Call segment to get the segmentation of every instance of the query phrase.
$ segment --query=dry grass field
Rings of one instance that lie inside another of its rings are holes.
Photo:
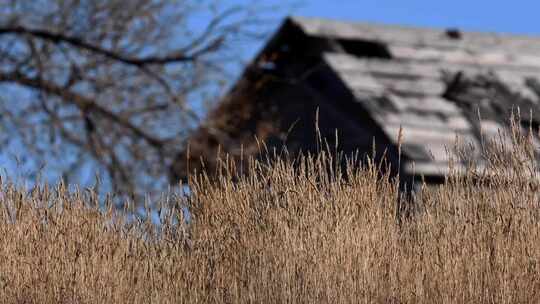
[[[162,225],[158,227],[148,222],[126,222],[117,209],[96,207],[96,196],[89,191],[69,192],[61,184],[55,188],[40,187],[26,192],[3,180],[0,193],[0,298],[2,303],[532,303],[540,298],[540,199],[536,183],[529,178],[536,171],[536,163],[523,160],[532,154],[530,147],[516,147],[516,152],[502,157],[500,152],[491,155],[489,180],[481,172],[469,171],[464,178],[450,178],[446,184],[425,190],[421,199],[422,209],[410,219],[399,224],[395,217],[396,183],[380,177],[375,166],[351,173],[346,181],[330,169],[332,161],[327,157],[306,160],[303,165],[294,169],[288,161],[281,161],[271,166],[253,162],[250,175],[235,182],[224,172],[216,182],[201,178],[192,184],[191,198],[168,198],[178,207],[162,214]],[[185,224],[179,211],[181,204],[187,204],[192,212],[191,223]]]

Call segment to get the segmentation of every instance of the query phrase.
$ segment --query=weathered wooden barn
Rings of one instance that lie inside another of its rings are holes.
[[[317,122],[322,136],[344,153],[372,154],[374,149],[381,156],[385,150],[386,160],[403,175],[413,179],[423,176],[427,182],[441,182],[447,173],[449,158],[456,143],[456,136],[469,145],[471,157],[480,157],[480,149],[485,140],[510,129],[509,118],[514,110],[520,108],[522,129],[538,131],[540,120],[540,38],[461,31],[457,29],[426,29],[333,21],[292,17],[287,19],[245,71],[237,83],[210,114],[205,122],[189,139],[189,152],[180,153],[171,170],[172,180],[185,179],[189,172],[206,170],[211,174],[215,168],[215,158],[219,151],[238,157],[258,156],[261,152],[257,139],[271,149],[285,145],[290,153],[306,152],[317,153],[318,143],[315,128]],[[401,126],[403,131],[401,150],[402,158],[398,167],[398,133]],[[338,134],[338,142],[332,142]]]

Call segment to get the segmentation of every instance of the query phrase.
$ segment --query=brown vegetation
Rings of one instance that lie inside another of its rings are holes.
[[[249,176],[238,178],[234,184],[225,171],[216,182],[202,177],[193,182],[191,198],[175,199],[175,205],[188,204],[193,215],[191,224],[169,225],[181,214],[176,208],[171,212],[163,211],[163,224],[159,229],[147,222],[126,223],[116,210],[100,211],[94,206],[97,198],[88,192],[69,193],[62,185],[54,189],[40,188],[27,193],[3,182],[0,193],[0,297],[4,303],[284,303],[528,303],[538,300],[540,287],[540,212],[537,192],[526,172],[534,173],[536,163],[523,160],[532,150],[517,149],[514,155],[502,160],[492,154],[489,179],[482,179],[480,171],[469,170],[466,177],[452,177],[443,185],[425,190],[422,196],[422,211],[409,220],[400,224],[395,220],[396,183],[381,177],[374,165],[348,175],[347,181],[331,169],[333,161],[328,157],[309,159],[295,167],[285,160],[268,165],[252,161]],[[498,176],[494,170],[502,164],[515,169]]]

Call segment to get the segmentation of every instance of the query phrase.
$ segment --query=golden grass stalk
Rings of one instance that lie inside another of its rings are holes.
[[[373,164],[360,170],[348,169],[347,179],[332,171],[333,160],[324,154],[316,158],[304,158],[295,165],[283,159],[270,163],[251,162],[248,176],[232,178],[230,171],[224,169],[216,181],[204,176],[194,178],[189,199],[170,199],[174,205],[159,228],[146,221],[128,223],[114,208],[98,208],[96,196],[90,192],[69,192],[62,184],[55,188],[39,187],[28,192],[3,181],[0,187],[0,298],[3,303],[475,303],[535,303],[540,295],[540,214],[538,193],[530,181],[535,164],[526,148],[502,160],[496,153],[491,157],[489,178],[472,169],[466,176],[451,176],[446,184],[428,189],[422,196],[425,208],[411,220],[398,226],[395,217],[396,184],[381,175]],[[178,207],[187,203],[192,213],[191,224],[184,224]],[[510,165],[518,172],[530,174],[525,178],[507,178]]]

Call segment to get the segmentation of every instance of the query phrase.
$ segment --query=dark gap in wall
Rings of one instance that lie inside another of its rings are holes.
[[[371,58],[392,59],[392,55],[386,44],[380,42],[374,41],[363,40],[355,39],[336,39],[337,43],[341,46],[346,53],[362,58]]]
[[[463,38],[462,36],[463,36],[461,32],[458,28],[447,28],[445,32],[446,37],[453,40],[459,40]]]

